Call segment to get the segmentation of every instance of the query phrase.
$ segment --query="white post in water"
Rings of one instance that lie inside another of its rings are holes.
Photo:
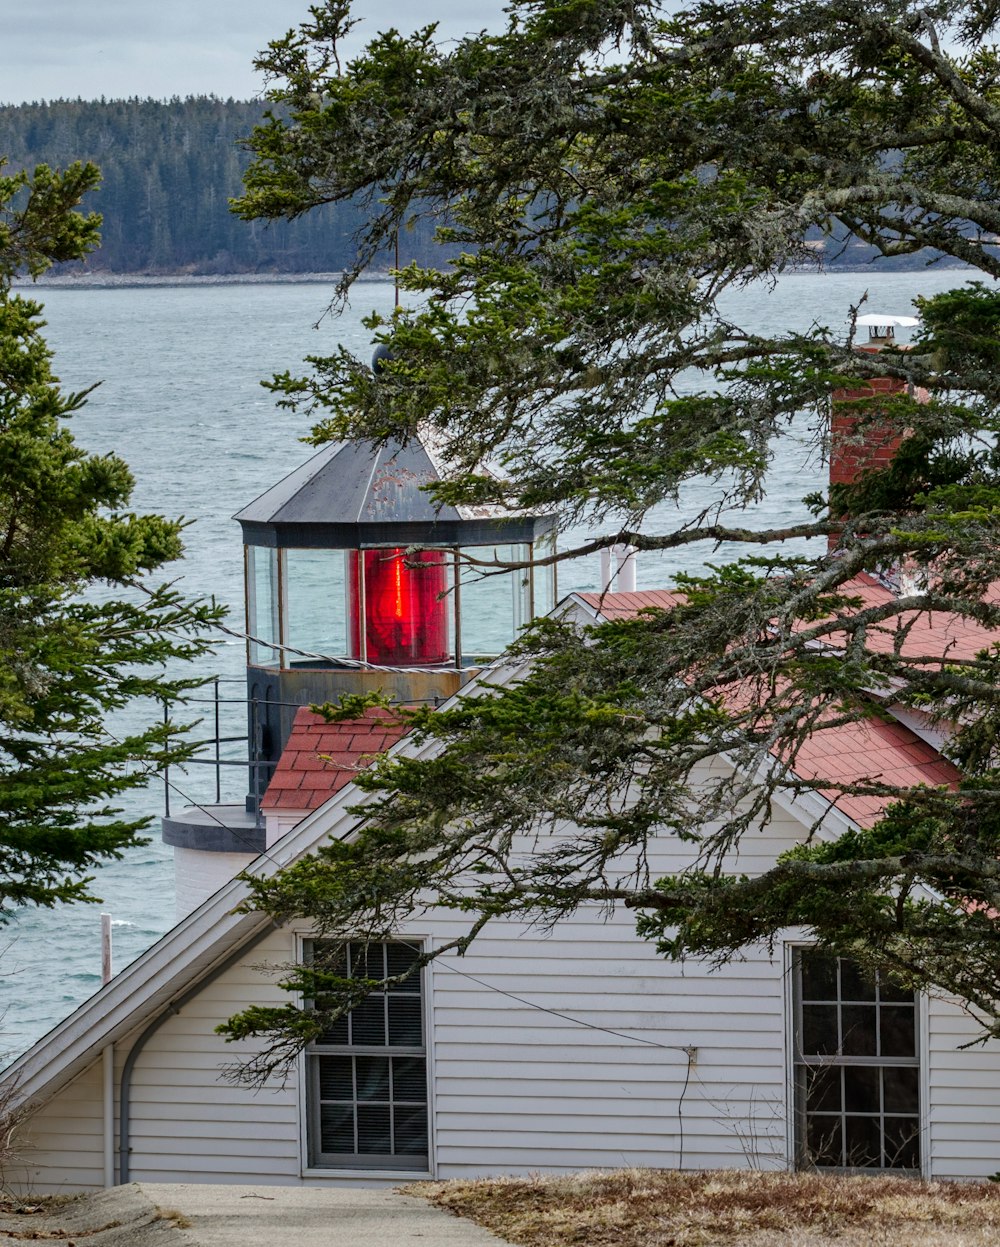
[[[102,974],[102,984],[107,984],[112,976],[112,916],[107,913],[101,913],[101,952]]]

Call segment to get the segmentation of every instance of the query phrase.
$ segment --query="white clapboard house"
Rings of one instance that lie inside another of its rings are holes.
[[[436,472],[432,457],[415,443],[404,452],[334,445],[241,512],[247,559],[252,789],[247,805],[191,809],[163,823],[176,852],[180,919],[167,934],[22,1056],[8,1072],[19,1097],[34,1107],[5,1182],[40,1192],[92,1189],[130,1180],[294,1184],[360,1183],[629,1166],[790,1168],[802,1164],[903,1170],[941,1178],[982,1178],[1000,1169],[1000,1043],[970,1046],[978,1023],[949,1000],[909,995],[810,952],[808,931],[790,931],[774,950],[754,949],[720,972],[693,961],[670,965],[635,934],[631,913],[582,912],[547,932],[509,922],[492,923],[464,957],[443,956],[397,991],[374,996],[300,1058],[285,1080],[253,1091],[223,1073],[248,1047],[225,1044],[214,1028],[250,1002],[285,1002],[267,968],[309,955],[308,923],[276,927],[262,915],[234,913],[246,890],[232,875],[244,867],[265,875],[358,827],[353,770],[380,749],[420,750],[374,711],[356,721],[328,726],[303,707],[369,681],[386,684],[402,698],[449,697],[504,640],[486,632],[501,616],[498,601],[475,596],[512,592],[521,616],[551,607],[541,574],[467,582],[454,551],[502,543],[520,555],[547,538],[550,525],[537,517],[503,521],[488,512],[432,512],[415,487]],[[882,776],[899,784],[954,782],[933,727],[890,705],[890,719],[826,730],[797,763],[808,778]],[[874,798],[825,798],[819,791],[775,804],[772,819],[742,840],[737,866],[748,874],[764,871],[822,815],[825,836],[874,821],[881,807]],[[412,953],[453,938],[461,918],[431,909],[367,955],[398,970]],[[559,607],[586,624],[670,601],[657,591],[570,595]],[[966,621],[932,616],[914,626],[908,644],[947,646],[953,657],[976,652],[994,638]],[[649,846],[651,877],[676,873],[690,861],[690,847],[665,833]],[[345,608],[322,636],[300,608],[315,583]],[[431,592],[412,587],[402,551],[427,543]],[[863,577],[856,590],[872,602],[893,590]],[[490,669],[495,683],[518,678],[515,667]],[[349,948],[354,971],[362,950]]]

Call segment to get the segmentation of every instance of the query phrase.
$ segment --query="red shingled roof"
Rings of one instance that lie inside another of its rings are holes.
[[[819,729],[799,748],[793,771],[803,779],[830,779],[844,785],[870,781],[898,787],[957,785],[960,772],[930,744],[918,737],[901,723],[878,720],[868,720]],[[820,790],[825,797],[862,827],[872,826],[890,803],[890,798],[848,794],[834,790]]]
[[[980,651],[1000,641],[998,634],[971,619],[945,612],[912,612],[906,612],[870,629],[867,644],[876,652],[893,652],[897,634],[908,628],[901,649],[903,656],[939,656],[950,661],[973,657]],[[608,620],[634,617],[641,609],[655,607],[669,609],[684,602],[684,594],[665,590],[650,590],[639,592],[578,593],[578,597]],[[872,577],[862,574],[845,583],[838,592],[860,599],[863,609],[878,606],[894,599],[894,593]],[[828,637],[831,644],[836,644],[836,633]],[[987,600],[995,600],[995,594],[991,593]]]
[[[633,617],[642,609],[657,608],[668,610],[682,603],[685,599],[682,593],[665,590],[650,590],[639,592],[580,592],[576,596],[601,614],[604,619],[609,620]]]
[[[908,611],[869,629],[867,644],[875,652],[892,652],[899,634],[908,628],[901,647],[902,656],[940,657],[950,661],[973,657],[979,652],[1000,641],[998,634],[969,618],[941,611],[922,612]],[[888,588],[868,575],[860,574],[844,584],[840,592],[861,600],[863,610],[892,601],[896,595]],[[832,644],[836,643],[836,634],[828,638]]]
[[[374,757],[388,749],[404,735],[407,729],[382,709],[372,708],[359,718],[329,723],[305,706],[297,711],[289,738],[262,801],[263,811],[310,811],[317,808],[354,779],[358,771],[370,765]]]
[[[805,780],[827,779],[844,785],[870,781],[903,788],[922,784],[933,786],[958,784],[961,773],[930,744],[899,722],[871,720],[820,728],[798,750],[794,771]],[[924,655],[940,654],[952,659],[971,656],[999,639],[996,634],[971,621],[936,612],[916,620],[903,652]],[[682,594],[657,590],[631,593],[581,593],[576,595],[608,620],[634,617],[642,608],[657,607],[668,609],[684,600]],[[890,802],[890,798],[849,795],[833,789],[820,791],[832,803],[861,826],[872,826]],[[892,592],[869,577],[859,577],[843,591],[862,598],[867,606],[892,598]],[[873,646],[893,644],[888,630]]]
[[[290,737],[261,804],[265,811],[310,811],[320,806],[406,733],[404,728],[385,711],[372,708],[363,717],[330,724],[304,706],[297,711]],[[894,786],[957,784],[960,774],[936,749],[900,723],[871,720],[819,729],[799,750],[794,771],[804,778],[853,783],[870,780]],[[903,653],[945,656],[952,659],[971,656],[997,640],[997,636],[973,621],[937,612],[919,616],[907,637]],[[578,597],[607,620],[633,617],[645,608],[669,609],[683,600],[683,595],[666,589],[627,593],[579,593]],[[873,824],[888,803],[886,798],[847,795],[829,789],[823,794],[862,827]],[[843,590],[861,598],[866,606],[892,599],[891,591],[868,576],[859,576]],[[892,635],[888,625],[882,635],[869,637],[873,647],[892,647]]]

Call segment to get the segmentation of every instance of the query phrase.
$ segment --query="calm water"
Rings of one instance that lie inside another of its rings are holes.
[[[306,354],[322,354],[338,340],[365,357],[370,339],[360,323],[365,312],[392,308],[392,286],[375,282],[359,287],[351,311],[339,320],[323,319],[327,292],[316,284],[43,290],[50,343],[56,351],[56,369],[66,389],[77,390],[101,380],[86,409],[72,421],[78,441],[93,450],[115,450],[130,463],[136,479],[135,508],[188,517],[187,557],[170,572],[187,595],[213,595],[231,606],[235,625],[242,628],[243,597],[240,534],[232,514],[313,453],[298,440],[306,431],[300,418],[277,407],[259,379],[297,365]],[[100,908],[113,914],[116,970],[139,954],[172,925],[174,909],[171,851],[157,840],[101,871],[96,887],[104,905],[25,912],[3,932],[1,1054],[16,1055],[100,986]],[[907,314],[913,297],[961,284],[962,273],[935,271],[897,275],[786,276],[772,291],[760,288],[732,295],[727,311],[759,331],[806,327],[818,319],[835,327],[845,322],[849,306],[870,287],[872,309]],[[778,524],[802,515],[801,498],[821,485],[823,470],[801,447],[777,463],[757,520]],[[646,555],[638,568],[639,588],[668,584],[672,571],[697,567],[707,552],[690,550],[661,558]],[[202,668],[231,678],[243,675],[243,644],[226,639]],[[597,557],[562,567],[559,593],[598,587]],[[206,768],[179,777],[174,802],[215,799]],[[697,511],[716,495],[708,483],[687,490],[684,511]],[[156,815],[162,812],[162,787],[158,785],[133,806]],[[650,517],[651,532],[677,520],[675,512]],[[228,790],[236,798],[243,792],[234,769]],[[235,710],[234,729],[242,730],[241,710]]]

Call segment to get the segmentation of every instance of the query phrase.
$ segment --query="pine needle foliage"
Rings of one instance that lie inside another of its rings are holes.
[[[285,218],[358,196],[372,213],[340,295],[395,233],[430,217],[459,257],[441,272],[408,263],[399,274],[405,306],[370,327],[392,356],[378,378],[344,349],[272,384],[313,422],[314,441],[357,436],[379,442],[429,429],[456,470],[439,499],[558,510],[566,526],[584,521],[643,550],[734,548],[736,556],[680,583],[673,607],[581,630],[551,619],[528,632],[512,660],[525,664],[515,679],[446,713],[413,715],[417,754],[379,763],[361,778],[365,821],[357,837],[254,887],[252,902],[280,916],[312,915],[327,936],[384,938],[425,904],[452,906],[468,914],[470,936],[501,915],[552,923],[581,905],[629,905],[666,956],[727,958],[797,922],[810,925],[822,943],[921,987],[945,989],[980,1009],[987,1030],[1000,1035],[998,652],[925,652],[911,640],[927,614],[998,628],[1000,566],[1000,384],[996,279],[1000,274],[1000,78],[995,5],[877,0],[695,2],[680,12],[643,0],[528,0],[511,4],[506,31],[439,44],[434,29],[379,34],[349,63],[339,49],[354,20],[347,2],[332,0],[260,56],[279,115],[256,130],[240,213],[249,218]],[[858,352],[856,306],[791,330],[754,331],[723,312],[723,295],[804,265],[831,246],[966,268],[949,292],[921,301],[922,328],[911,351]],[[857,402],[857,420],[903,436],[898,462],[832,497],[813,497],[803,522],[764,530],[753,514],[778,451],[808,427],[818,453],[827,449],[830,393],[881,375],[904,382],[898,397]],[[890,704],[939,725],[966,777],[959,786],[896,787],[873,769],[862,783],[808,780],[796,763],[804,746],[839,725],[883,720]],[[762,879],[734,874],[732,850],[784,800],[813,798],[878,797],[890,811],[882,825],[830,842],[829,819]],[[703,477],[718,478],[722,502],[695,520],[657,531],[648,513]],[[691,870],[659,881],[646,864],[650,837],[674,835],[689,843]],[[857,597],[857,576],[903,570],[907,587],[875,606]]]
[[[67,422],[84,407],[87,394],[61,390],[43,334],[42,305],[12,285],[15,276],[39,276],[51,263],[83,257],[97,243],[100,218],[77,207],[100,179],[94,165],[75,164],[60,172],[44,167],[6,177],[0,161],[0,923],[19,906],[97,899],[90,892],[93,868],[138,843],[149,818],[124,818],[114,799],[145,782],[154,771],[189,754],[180,723],[163,721],[161,702],[178,707],[195,680],[165,674],[166,664],[205,652],[218,611],[213,604],[187,601],[168,585],[146,585],[146,576],[180,555],[182,523],[128,510],[134,481],[126,464],[113,454],[89,454],[75,442]],[[108,731],[107,717],[117,710],[147,701],[147,722],[120,736]]]

